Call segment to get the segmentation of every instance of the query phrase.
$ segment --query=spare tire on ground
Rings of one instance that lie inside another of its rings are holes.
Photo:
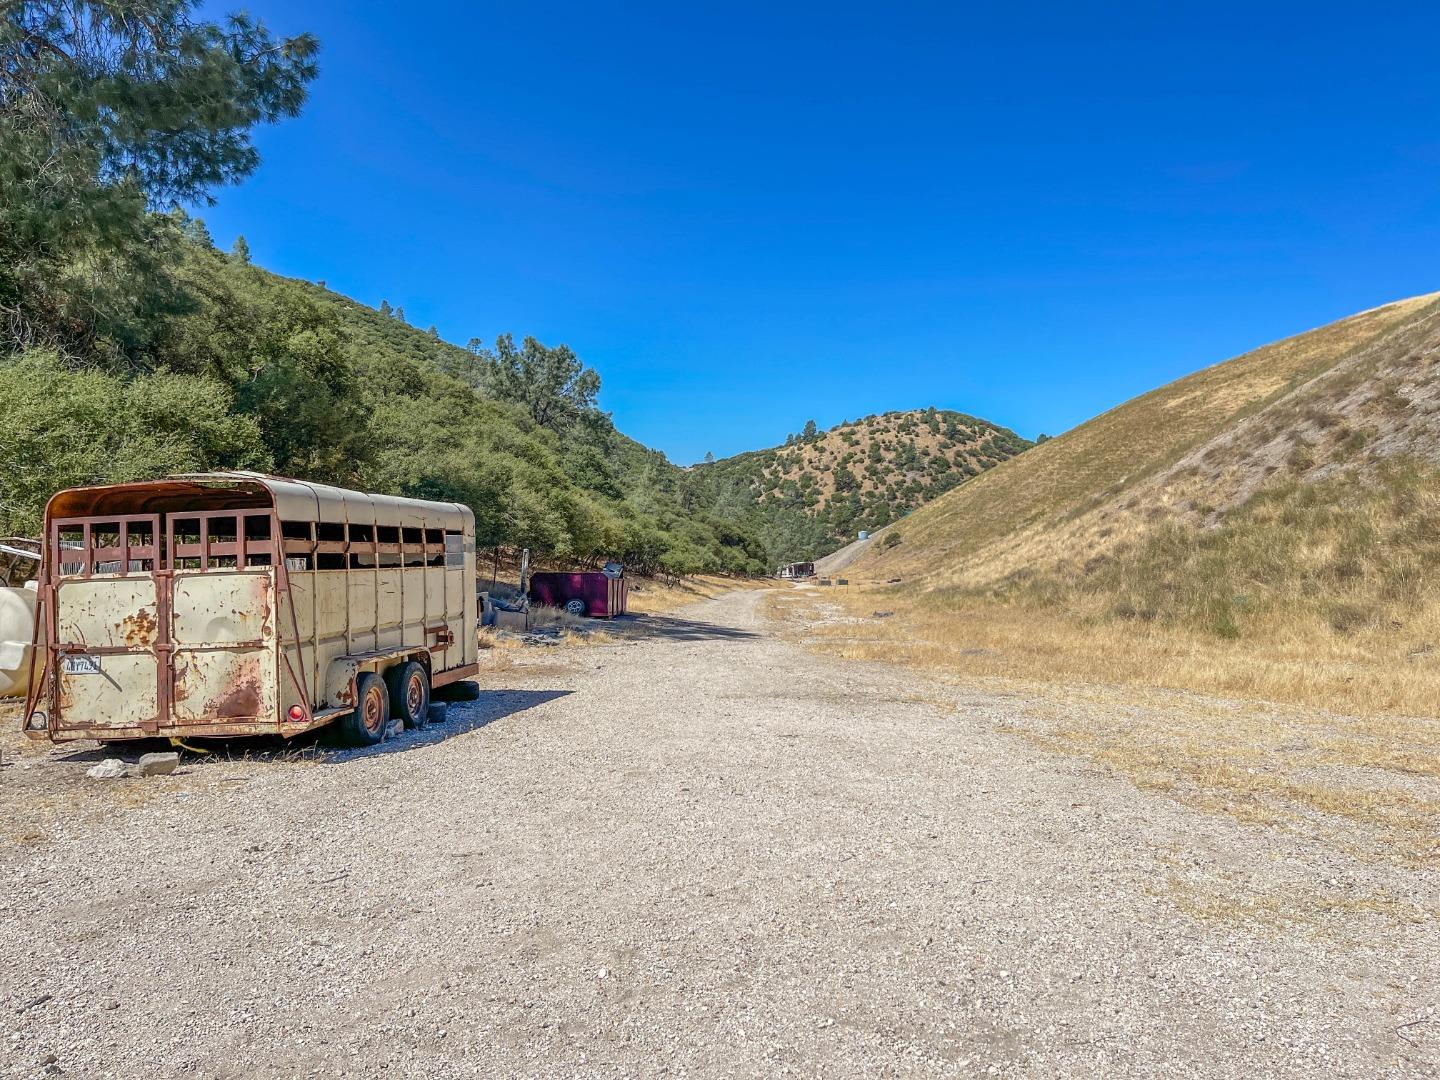
[[[466,680],[432,688],[432,700],[447,702],[465,702],[478,700],[480,696],[480,688],[475,681]]]

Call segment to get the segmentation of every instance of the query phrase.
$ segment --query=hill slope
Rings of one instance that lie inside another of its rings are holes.
[[[689,484],[699,499],[718,502],[754,525],[771,545],[773,562],[815,558],[844,544],[859,529],[877,529],[1032,446],[1029,441],[990,422],[956,412],[932,408],[870,416],[821,432],[791,437],[784,446],[748,453],[694,467]]]
[[[1134,399],[929,503],[879,537],[851,571],[872,579],[904,578],[911,602],[931,612],[980,611],[995,603],[1073,625],[1127,624],[1150,639],[1166,628],[1213,641],[1240,640],[1293,653],[1294,680],[1320,677],[1300,674],[1299,664],[1404,662],[1404,677],[1375,678],[1405,698],[1399,683],[1420,678],[1426,695],[1440,690],[1423,676],[1440,635],[1440,379],[1440,299],[1426,295],[1378,308],[1245,354]]]
[[[200,227],[175,240],[173,288],[186,302],[147,323],[147,345],[135,349],[125,365],[35,348],[0,357],[0,444],[9,467],[0,476],[0,531],[35,532],[46,497],[59,487],[144,479],[166,473],[237,467],[279,472],[381,492],[464,502],[476,512],[477,543],[483,548],[530,548],[537,558],[572,564],[617,557],[641,571],[763,573],[769,560],[755,535],[680,500],[683,471],[621,433],[590,402],[574,401],[560,419],[541,423],[525,401],[492,385],[486,363],[475,354],[316,284],[272,275],[242,256],[218,253]]]
[[[1168,522],[1210,528],[1262,490],[1293,482],[1311,483],[1411,452],[1434,455],[1440,448],[1422,406],[1430,399],[1428,345],[1437,321],[1435,297],[1420,297],[1379,308],[1245,354],[1133,399],[916,512],[903,526],[903,544],[871,553],[862,565],[920,576],[929,584],[992,585],[1063,563],[1089,560]]]

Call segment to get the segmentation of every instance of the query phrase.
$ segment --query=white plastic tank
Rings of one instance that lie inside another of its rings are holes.
[[[21,587],[0,587],[0,697],[19,697],[26,694],[33,676],[37,658],[33,656],[32,644],[36,616],[37,584],[32,581]]]

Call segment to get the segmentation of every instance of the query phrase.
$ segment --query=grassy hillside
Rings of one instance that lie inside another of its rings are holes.
[[[699,501],[718,504],[752,524],[768,540],[774,563],[820,556],[846,543],[860,529],[877,529],[1030,447],[1029,441],[1004,428],[958,412],[929,409],[869,416],[825,431],[792,437],[784,446],[744,454],[695,467],[688,483]]]
[[[150,316],[144,345],[118,361],[41,347],[0,355],[0,454],[9,466],[0,477],[0,531],[34,534],[46,498],[59,487],[142,479],[173,472],[239,467],[255,468],[390,493],[465,502],[476,511],[477,542],[483,547],[531,548],[538,556],[581,563],[615,557],[649,573],[760,573],[769,563],[756,535],[681,500],[683,470],[615,430],[608,417],[583,401],[556,423],[539,423],[523,404],[491,389],[484,358],[316,284],[280,277],[212,247],[202,229],[190,223],[187,236],[172,236],[171,288],[184,302]]]
[[[1440,593],[1440,381],[1440,301],[1429,295],[1398,302],[1256,350],[1141,396],[937,499],[892,528],[850,571],[875,580],[905,579],[892,593],[939,655],[982,637],[1017,670],[1142,676],[1163,683],[1370,707],[1440,708]]]

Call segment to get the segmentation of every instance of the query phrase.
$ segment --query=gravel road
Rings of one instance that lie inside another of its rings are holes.
[[[1320,923],[1196,914],[1195,895],[1283,895],[1309,883],[1365,896],[1380,887],[1435,906],[1434,870],[1395,871],[1150,794],[999,730],[1034,703],[1023,695],[960,690],[890,668],[816,658],[768,632],[756,592],[737,592],[652,623],[650,636],[621,644],[526,651],[513,670],[487,677],[482,702],[453,709],[449,725],[327,760],[188,761],[181,774],[144,780],[86,781],[94,757],[35,749],[0,772],[13,827],[0,846],[0,1076],[714,1076],[1433,1077],[1440,1069],[1440,926],[1352,905]]]

